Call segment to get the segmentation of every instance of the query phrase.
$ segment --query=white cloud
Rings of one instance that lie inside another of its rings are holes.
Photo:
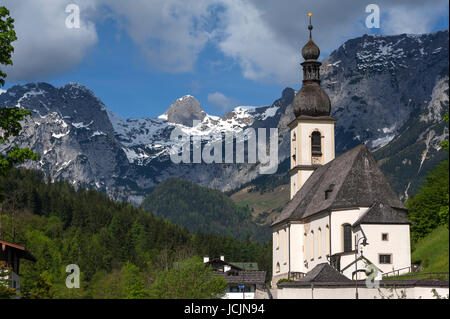
[[[82,29],[67,29],[64,24],[66,17],[65,6],[73,0],[4,0],[4,4],[9,8],[16,21],[16,29],[19,39],[14,45],[16,49],[13,59],[15,66],[7,68],[9,81],[44,80],[50,76],[62,74],[81,62],[90,48],[97,43],[96,23],[100,23],[106,8],[109,18],[114,20],[136,44],[149,67],[167,72],[188,72],[193,70],[201,53],[208,44],[213,44],[221,53],[237,62],[245,79],[298,86],[301,72],[301,49],[308,39],[307,12],[313,11],[313,38],[322,50],[322,59],[346,40],[370,32],[363,24],[367,15],[365,8],[367,4],[357,0],[342,0],[334,4],[327,0],[316,0],[312,2],[288,0],[135,0],[131,2],[120,0],[80,0]],[[448,3],[443,0],[434,1],[432,7],[427,0],[395,0],[378,0],[382,15],[381,25],[383,33],[422,33],[431,31],[434,22],[448,11]]]
[[[150,67],[170,72],[184,72],[192,70],[198,56],[210,38],[210,32],[208,28],[212,12],[210,11],[213,1],[203,0],[188,1],[184,0],[134,0],[131,5],[128,1],[118,0],[103,0],[121,20],[127,33],[139,47]]]
[[[422,7],[424,6],[394,6],[387,9],[387,17],[382,23],[382,27],[385,34],[400,34],[404,33],[411,34],[420,34],[429,32],[433,27],[437,20],[442,14],[442,6],[437,3],[437,5]]]
[[[95,26],[92,22],[86,19],[89,15],[89,11],[95,8],[95,2],[80,4],[81,13],[81,27],[77,29],[68,29],[65,25],[65,21],[68,15],[65,11],[66,5],[74,1],[64,0],[59,1],[43,0],[24,1],[6,0],[1,3],[6,6],[15,20],[15,28],[18,40],[13,43],[15,50],[12,57],[13,66],[5,67],[5,71],[8,75],[7,81],[22,81],[43,80],[51,76],[62,74],[80,63],[85,56],[89,48],[96,44],[98,38]]]
[[[218,46],[224,54],[233,58],[238,62],[245,77],[253,80],[275,82],[287,85],[297,85],[300,78],[301,49],[308,39],[308,26],[307,12],[313,12],[313,39],[320,46],[323,59],[345,41],[372,31],[366,28],[364,22],[368,14],[364,11],[368,4],[357,0],[342,0],[337,3],[332,3],[327,0],[316,0],[312,2],[288,0],[273,1],[267,0],[229,0],[224,2],[225,11],[222,17],[222,32],[217,40]],[[387,0],[378,0],[377,3],[382,11],[381,30],[383,34],[400,33],[422,33],[431,31],[437,18],[448,12],[448,1],[440,0],[434,1],[432,7],[427,0],[398,0],[394,2]]]
[[[277,35],[276,30],[272,29],[264,19],[262,12],[249,2],[237,0],[231,0],[226,3],[226,10],[222,17],[222,22],[223,32],[219,35],[218,46],[224,54],[235,59],[239,64],[242,69],[244,77],[254,80],[271,81],[279,82],[286,81],[295,81],[298,77],[293,67],[299,62],[298,53],[295,49],[295,46],[287,45]]]
[[[219,92],[215,92],[208,95],[207,99],[209,104],[214,108],[221,112],[225,112],[230,110],[238,104],[239,104],[238,100],[234,99],[235,98],[225,96],[223,93]]]

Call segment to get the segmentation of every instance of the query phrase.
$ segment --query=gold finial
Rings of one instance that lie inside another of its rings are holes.
[[[308,28],[310,32],[310,40],[312,37],[312,32],[311,32],[313,28],[312,23],[312,13],[310,12],[309,11],[308,15],[310,22],[309,20],[309,24]]]

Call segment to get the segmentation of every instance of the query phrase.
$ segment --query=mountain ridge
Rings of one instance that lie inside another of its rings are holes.
[[[74,185],[90,187],[103,191],[116,200],[125,200],[138,205],[149,192],[165,179],[173,177],[183,178],[202,186],[228,191],[250,182],[259,176],[258,168],[260,164],[175,164],[170,161],[170,153],[177,144],[170,139],[170,134],[176,127],[186,134],[200,136],[206,142],[225,132],[236,132],[247,129],[279,128],[279,164],[288,159],[290,150],[287,124],[294,119],[292,106],[295,90],[287,87],[271,106],[251,107],[237,107],[220,117],[206,114],[201,106],[196,104],[193,97],[176,99],[174,109],[192,109],[190,120],[197,119],[201,122],[194,126],[182,119],[171,118],[172,123],[165,117],[134,119],[122,119],[110,111],[90,90],[78,83],[70,83],[59,88],[42,82],[36,84],[16,85],[0,95],[0,106],[19,106],[30,110],[33,117],[26,119],[22,134],[11,141],[41,154],[41,161],[37,163],[26,163],[26,167],[42,170],[53,180],[65,179]],[[347,41],[322,62],[322,84],[332,100],[332,115],[337,118],[336,129],[336,153],[339,154],[364,141],[371,150],[377,152],[394,140],[408,120],[418,113],[424,118],[430,117],[429,121],[422,121],[425,130],[439,122],[445,107],[440,107],[441,103],[448,103],[448,81],[443,80],[448,73],[448,30],[419,36],[404,35],[390,36],[365,36]],[[448,128],[444,125],[429,131],[433,136],[422,166],[442,152],[437,145],[448,135]],[[402,177],[396,192],[402,194],[410,181]],[[410,137],[416,140],[421,153],[427,137],[414,136]],[[389,161],[394,155],[385,150],[379,160]],[[2,145],[0,151],[5,151],[9,145]],[[183,105],[183,100],[187,100],[191,105]]]

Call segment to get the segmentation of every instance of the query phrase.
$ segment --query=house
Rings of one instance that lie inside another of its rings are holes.
[[[11,270],[9,275],[10,283],[10,287],[16,289],[19,293],[20,289],[20,274],[19,269],[20,263],[20,259],[26,259],[35,262],[36,260],[34,256],[22,246],[14,244],[1,240],[0,241],[0,265],[7,268]]]
[[[220,256],[220,258],[210,260],[208,257],[204,257],[204,263],[211,265],[216,275],[224,278],[228,283],[224,299],[255,299],[255,298],[266,294],[266,289],[265,282],[266,272],[257,270],[257,263],[253,262],[247,263],[230,263],[226,262],[224,256]]]
[[[291,145],[290,170],[290,201],[271,226],[273,234],[273,270],[272,287],[276,287],[278,280],[285,278],[298,280],[304,277],[317,266],[326,263],[350,279],[364,279],[367,273],[374,272],[376,277],[381,277],[381,273],[397,270],[401,273],[411,270],[410,243],[410,224],[406,217],[407,209],[394,191],[370,152],[364,144],[357,146],[335,158],[335,119],[330,116],[331,104],[329,97],[320,85],[320,49],[312,40],[310,23],[310,39],[303,49],[303,85],[293,101],[295,120],[289,124]]]

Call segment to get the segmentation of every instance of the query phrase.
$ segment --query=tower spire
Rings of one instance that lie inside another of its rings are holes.
[[[308,28],[310,33],[310,39],[312,39],[312,28],[313,30],[312,21],[312,14],[310,11],[308,14],[309,20],[309,24]]]
[[[308,12],[309,24],[308,26],[310,38],[302,50],[302,55],[305,61],[301,63],[303,70],[303,84],[302,89],[298,92],[294,101],[294,113],[296,117],[303,115],[311,116],[315,117],[320,116],[330,116],[331,103],[329,98],[325,91],[320,87],[320,70],[321,62],[317,61],[320,55],[320,49],[314,42],[312,38],[312,13]]]

